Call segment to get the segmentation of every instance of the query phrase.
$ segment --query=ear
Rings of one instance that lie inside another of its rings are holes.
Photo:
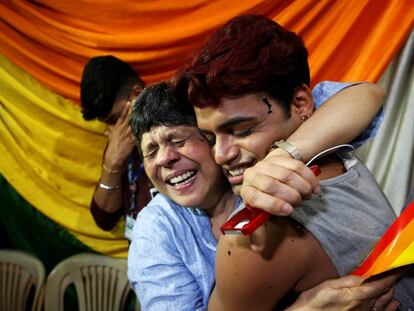
[[[130,100],[134,100],[142,91],[143,89],[143,87],[137,84],[134,84],[131,89]]]
[[[314,108],[314,99],[312,93],[310,89],[307,85],[303,84],[302,85],[296,88],[294,94],[291,107],[292,107],[292,114],[297,114],[302,120],[306,120],[310,115],[312,115]]]

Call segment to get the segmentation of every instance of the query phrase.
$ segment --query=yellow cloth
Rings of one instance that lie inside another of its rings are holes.
[[[81,241],[99,252],[119,257],[126,257],[128,244],[123,238],[123,223],[119,223],[111,233],[105,232],[97,228],[89,211],[89,206],[98,177],[99,178],[102,153],[106,141],[102,133],[105,126],[97,122],[86,122],[82,120],[80,109],[70,101],[51,92],[0,54],[0,152],[1,156],[0,171],[22,196],[41,212],[76,236]]]

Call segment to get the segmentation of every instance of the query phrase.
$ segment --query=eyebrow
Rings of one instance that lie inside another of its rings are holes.
[[[172,129],[171,131],[167,132],[168,133],[164,136],[164,140],[168,142],[169,142],[173,139],[180,136],[181,134],[179,130],[177,129]]]
[[[220,130],[224,130],[235,125],[237,125],[241,123],[251,121],[257,119],[254,117],[234,117],[224,122],[217,127],[219,131]],[[199,128],[199,133],[200,131],[203,135],[208,134],[214,134],[214,132],[203,128]]]
[[[142,146],[141,144],[140,148],[142,153],[144,153],[146,151],[147,153],[149,149],[150,150],[157,147],[157,144],[155,144],[152,142],[148,143],[149,144]]]
[[[244,122],[251,121],[256,119],[255,117],[245,116],[238,116],[240,117],[235,117],[228,120],[224,122],[218,126],[219,129],[223,129],[237,125]]]
[[[162,141],[169,142],[171,142],[172,139],[179,137],[180,138],[187,139],[192,136],[190,135],[185,135],[185,137],[181,137],[180,134],[181,134],[180,130],[173,128],[162,137]],[[150,142],[148,144],[142,147],[141,148],[142,153],[146,147],[147,151],[148,150],[155,148],[159,145],[158,143]]]

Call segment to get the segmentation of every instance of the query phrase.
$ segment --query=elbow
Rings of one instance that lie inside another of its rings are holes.
[[[119,218],[119,217],[115,219],[107,216],[105,217],[95,216],[97,215],[92,214],[93,217],[96,225],[101,229],[104,231],[111,231],[115,226]]]
[[[113,213],[109,213],[102,209],[93,201],[90,207],[90,211],[92,216],[93,217],[96,224],[99,228],[105,231],[110,231],[114,228],[122,214],[122,209],[120,209]]]
[[[374,83],[368,83],[369,89],[369,91],[371,95],[374,99],[376,101],[374,101],[378,107],[378,109],[383,105],[386,93],[384,89],[380,86]]]
[[[100,222],[102,221],[100,221],[95,218],[94,217],[96,225],[101,229],[104,231],[110,231],[115,227],[116,223]]]

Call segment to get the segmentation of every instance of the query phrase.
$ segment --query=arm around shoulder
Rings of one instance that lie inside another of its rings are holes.
[[[364,131],[370,124],[376,116],[382,106],[384,97],[384,91],[377,85],[370,83],[359,83],[361,84],[352,85],[338,92],[329,98],[326,102],[313,112],[312,116],[302,124],[287,140],[287,141],[295,146],[302,154],[305,161],[307,161],[315,155],[328,148],[341,144],[349,143]]]

